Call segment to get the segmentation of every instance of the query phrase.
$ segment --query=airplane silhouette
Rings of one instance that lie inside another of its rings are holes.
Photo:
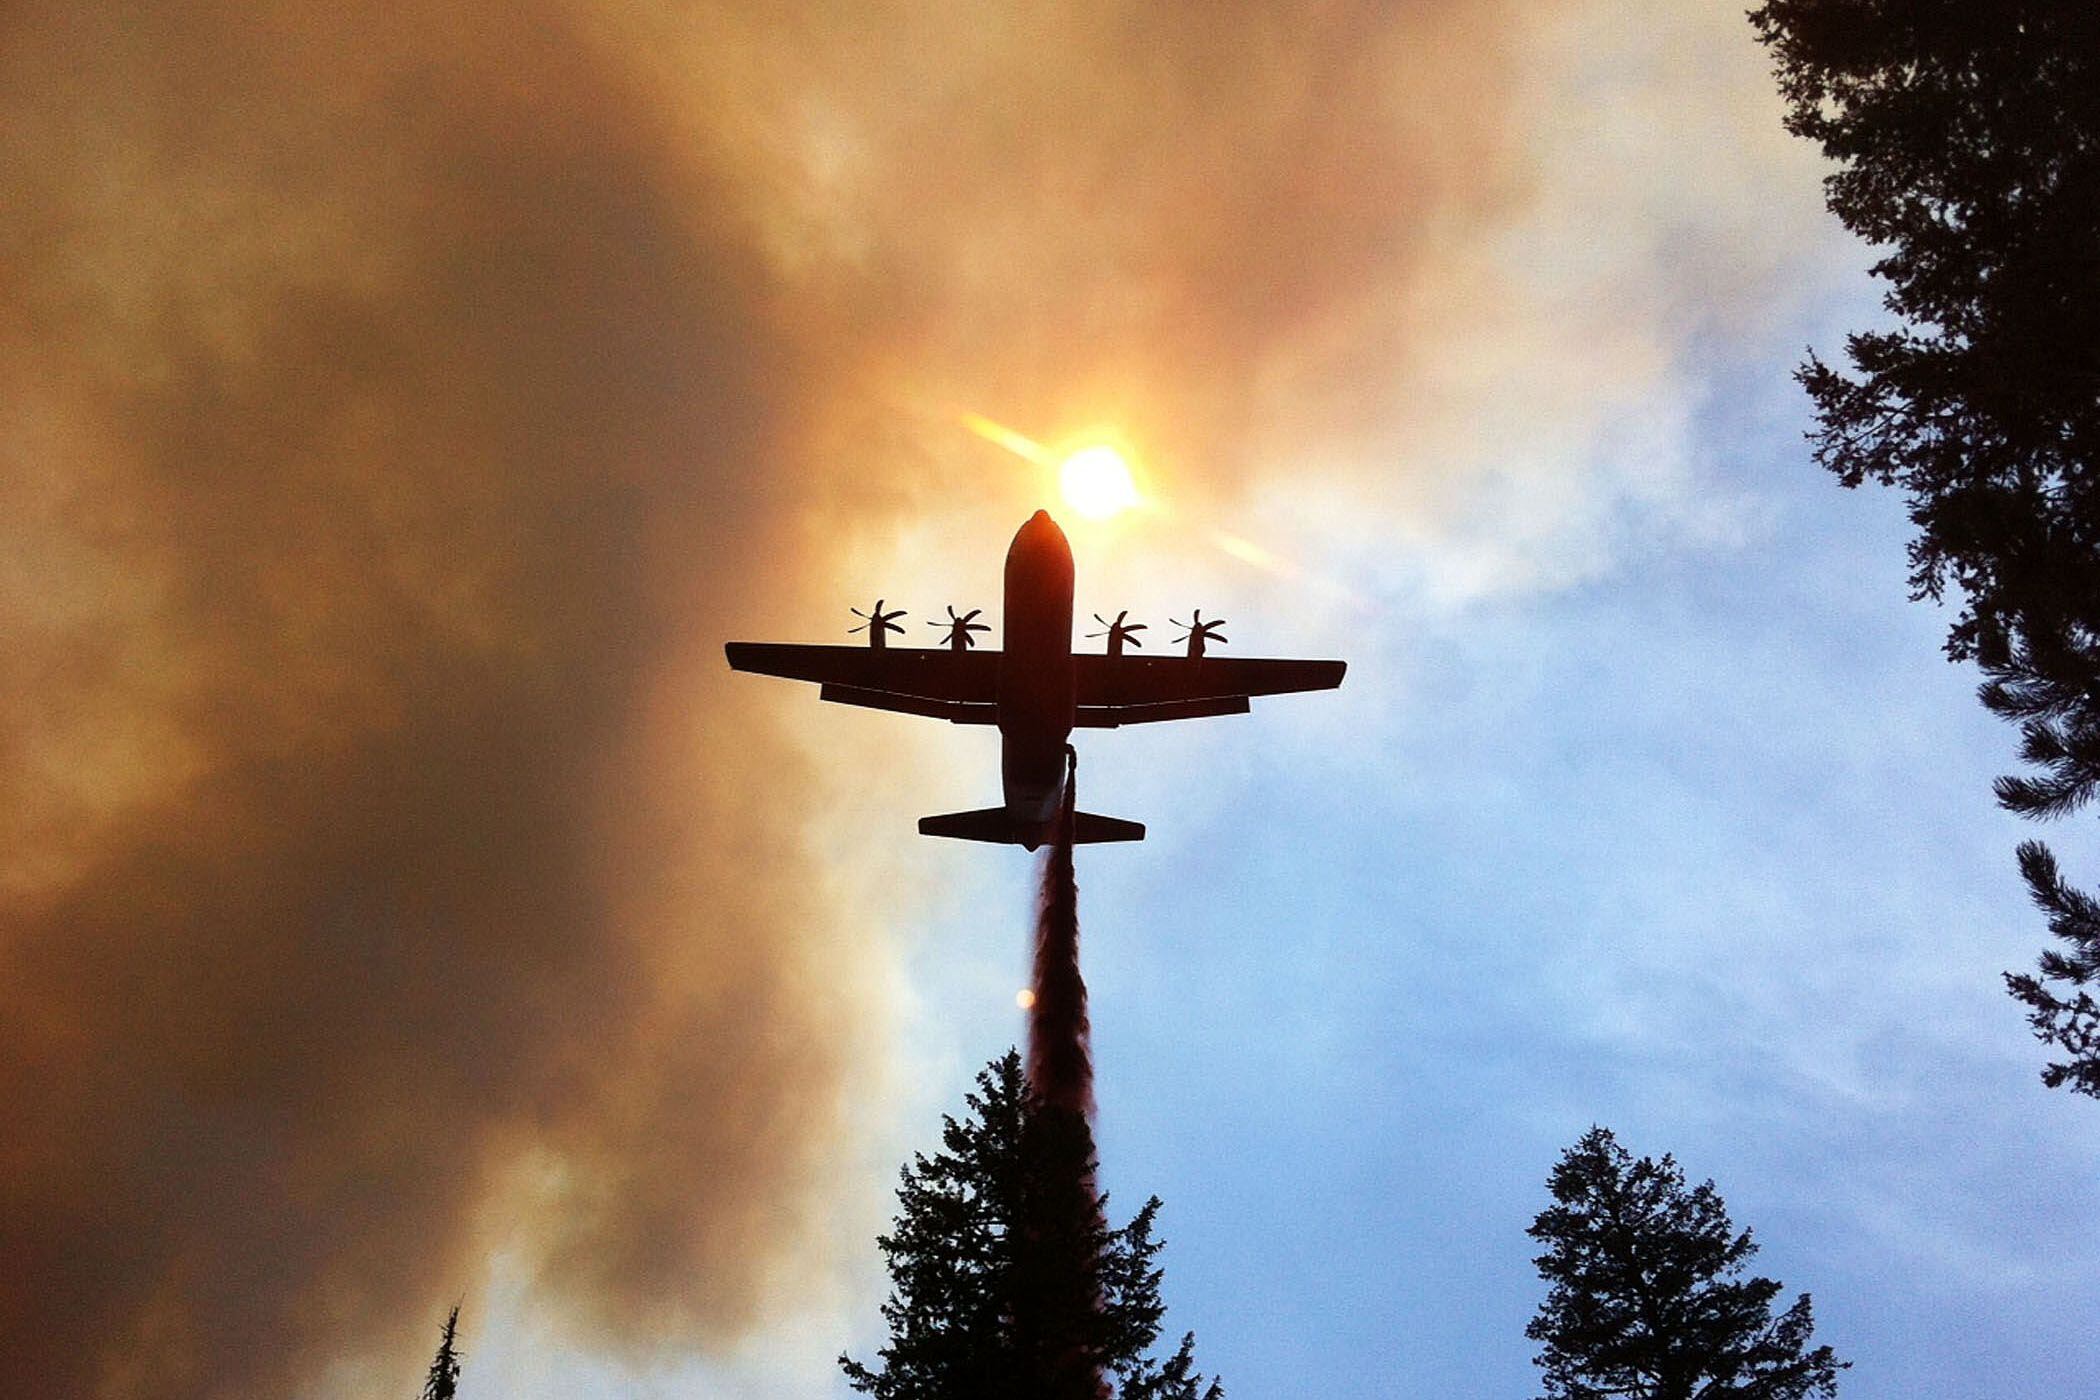
[[[1067,742],[1072,728],[1101,728],[1248,712],[1252,696],[1330,689],[1340,685],[1347,665],[1339,660],[1248,659],[1205,656],[1203,638],[1222,643],[1219,621],[1196,618],[1187,655],[1126,655],[1114,636],[1108,655],[1072,652],[1074,567],[1069,542],[1048,513],[1040,510],[1017,531],[1005,560],[1005,650],[888,647],[881,626],[870,626],[867,646],[730,642],[724,648],[732,669],[818,683],[822,700],[973,724],[997,725],[1001,733],[1003,806],[923,817],[920,834],[1037,847],[1049,839],[1059,811],[1067,772]],[[1137,822],[1079,811],[1071,838],[1078,844],[1142,840],[1146,829]]]

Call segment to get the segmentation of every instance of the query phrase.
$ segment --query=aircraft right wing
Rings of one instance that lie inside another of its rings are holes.
[[[1148,718],[1179,718],[1176,709],[1185,707],[1188,715],[1237,712],[1196,707],[1189,702],[1225,701],[1263,695],[1331,689],[1340,685],[1347,667],[1343,661],[1221,657],[1103,655],[1090,653],[1074,655],[1078,706],[1159,710]]]
[[[731,669],[817,683],[823,700],[945,719],[958,723],[996,723],[998,651],[956,651],[949,649],[731,642],[724,647]]]

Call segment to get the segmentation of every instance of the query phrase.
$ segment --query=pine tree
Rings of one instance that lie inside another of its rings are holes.
[[[2100,7],[2091,0],[1768,0],[1750,19],[1776,58],[1789,131],[1817,142],[1838,167],[1825,183],[1828,205],[1848,228],[1885,252],[1872,271],[1890,285],[1884,302],[1898,324],[1848,338],[1849,374],[1811,355],[1799,374],[1816,407],[1815,457],[1849,487],[1870,479],[1904,490],[1917,533],[1910,547],[1912,597],[1941,600],[1952,585],[1962,602],[1946,643],[1950,659],[1976,661],[1985,676],[1982,703],[2022,729],[2021,757],[2038,775],[2000,778],[1996,794],[2004,807],[2033,818],[2062,817],[2100,795]],[[2007,977],[2041,1040],[2069,1053],[2043,1079],[2100,1097],[2100,1059],[2094,1001],[2082,989],[2100,975],[2100,939],[2046,852],[2035,846],[2019,862],[2034,899],[2073,951],[2043,957],[2040,977]]]
[[[2068,1059],[2047,1065],[2041,1077],[2051,1089],[2069,1083],[2074,1091],[2100,1098],[2100,1004],[2085,990],[2065,998],[2044,985],[2044,978],[2077,989],[2100,980],[2100,901],[2064,883],[2052,854],[2041,842],[2022,842],[2017,852],[2023,875],[2052,932],[2071,946],[2069,953],[2047,950],[2040,957],[2041,976],[2007,974],[2007,982],[2014,995],[2030,1006],[2029,1019],[2039,1038],[2068,1052]]]
[[[461,1368],[456,1342],[459,1305],[455,1304],[450,1311],[442,1331],[441,1344],[433,1360],[418,1400],[455,1400]]]
[[[1030,1093],[1018,1053],[1012,1051],[980,1072],[963,1120],[944,1117],[943,1150],[930,1158],[921,1154],[903,1171],[894,1230],[879,1239],[893,1287],[882,1312],[890,1333],[877,1371],[842,1355],[839,1363],[854,1389],[887,1400],[1053,1400],[1076,1359],[1113,1377],[1120,1400],[1222,1400],[1223,1388],[1194,1374],[1192,1333],[1165,1361],[1150,1356],[1164,1316],[1155,1222],[1160,1202],[1154,1197],[1120,1230],[1105,1224],[1106,1196],[1092,1194],[1095,1160],[1090,1130],[1081,1115],[1044,1104]]]
[[[1633,1160],[1608,1130],[1595,1126],[1556,1164],[1548,1183],[1555,1203],[1540,1213],[1527,1233],[1547,1246],[1535,1265],[1552,1287],[1526,1334],[1544,1347],[1535,1359],[1544,1372],[1546,1400],[1800,1400],[1808,1396],[1835,1397],[1838,1363],[1828,1345],[1806,1350],[1813,1326],[1810,1296],[1803,1294],[1776,1320],[1769,1306],[1781,1287],[1775,1280],[1744,1276],[1744,1264],[1758,1250],[1748,1230],[1736,1234],[1711,1181],[1689,1190],[1673,1158]]]

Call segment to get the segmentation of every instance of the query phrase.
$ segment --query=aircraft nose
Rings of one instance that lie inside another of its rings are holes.
[[[1047,511],[1038,509],[1016,532],[1009,552],[1010,558],[1017,552],[1031,556],[1045,553],[1069,555],[1069,546],[1060,527]]]

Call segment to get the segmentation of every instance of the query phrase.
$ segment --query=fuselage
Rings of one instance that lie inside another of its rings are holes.
[[[1066,747],[1075,716],[1074,664],[1071,651],[1074,568],[1070,546],[1060,527],[1040,510],[1016,532],[1006,560],[1004,582],[1004,633],[998,680],[998,724],[1002,738],[1002,784],[1007,810],[1017,821],[1047,824],[1055,818],[1062,796],[1066,767]]]

